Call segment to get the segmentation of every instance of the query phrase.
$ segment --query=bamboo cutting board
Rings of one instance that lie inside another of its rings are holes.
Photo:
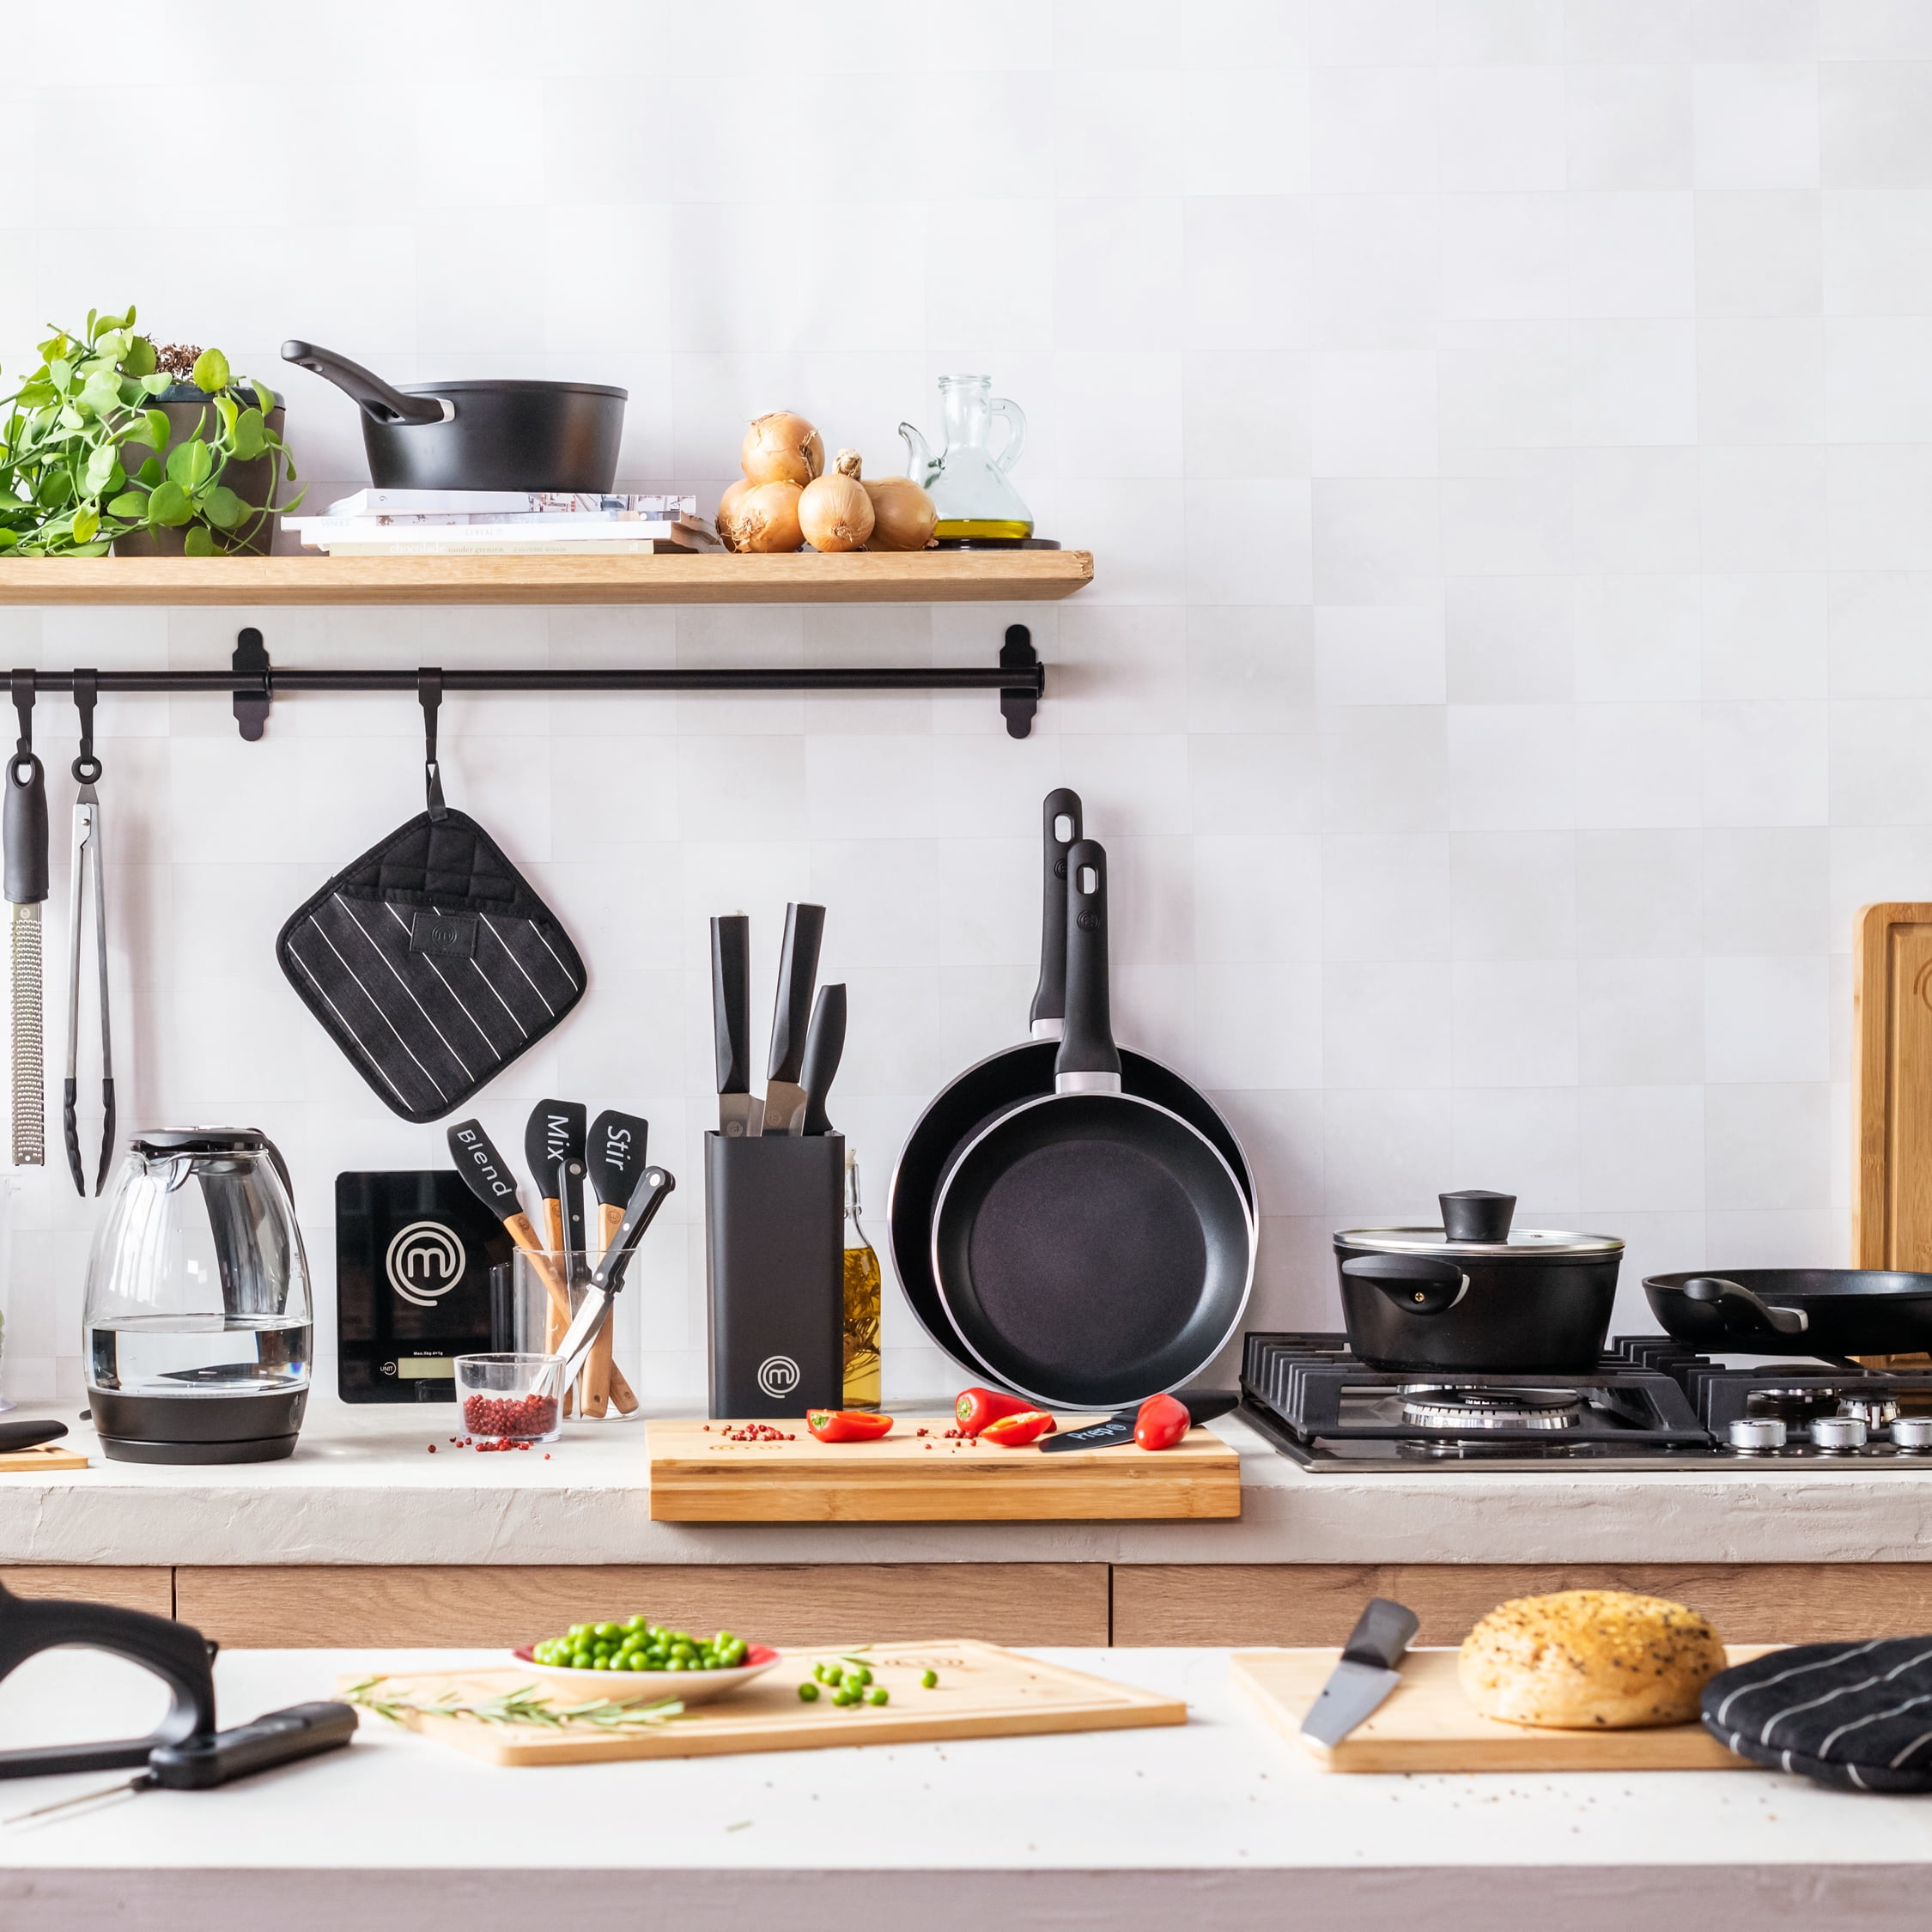
[[[40,1473],[84,1469],[89,1466],[87,1455],[54,1442],[0,1454],[0,1473]]]
[[[1235,1450],[1199,1425],[1173,1449],[1151,1454],[1132,1446],[1052,1454],[945,1440],[946,1420],[899,1421],[892,1435],[878,1442],[826,1444],[813,1439],[802,1419],[774,1424],[793,1440],[739,1442],[725,1433],[745,1425],[726,1421],[653,1420],[647,1425],[651,1519],[669,1522],[895,1522],[1233,1518],[1241,1515],[1239,1463]],[[1058,1418],[1060,1429],[1075,1428],[1097,1419],[1089,1415]]]
[[[1470,1704],[1458,1681],[1456,1649],[1412,1649],[1402,1661],[1400,1684],[1368,1720],[1326,1755],[1300,1743],[1300,1725],[1340,1657],[1340,1649],[1287,1649],[1237,1652],[1230,1659],[1233,1681],[1254,1701],[1270,1726],[1329,1771],[1346,1772],[1540,1771],[1747,1769],[1748,1762],[1723,1749],[1697,1723],[1648,1729],[1573,1731],[1519,1727],[1483,1717]],[[1741,1663],[1777,1646],[1727,1646],[1728,1662]]]
[[[410,1713],[407,1726],[428,1737],[498,1765],[537,1765],[704,1756],[1183,1724],[1187,1704],[972,1639],[872,1646],[862,1655],[892,1701],[885,1707],[833,1708],[825,1692],[816,1704],[801,1703],[797,1688],[815,1665],[850,1655],[831,1648],[787,1651],[777,1667],[742,1691],[647,1730],[626,1735]],[[373,1694],[428,1703],[451,1692],[465,1700],[492,1697],[544,1681],[525,1667],[510,1669],[400,1674],[382,1679]],[[940,1680],[931,1691],[920,1686],[920,1674],[930,1668]],[[364,1681],[345,1676],[337,1689]]]

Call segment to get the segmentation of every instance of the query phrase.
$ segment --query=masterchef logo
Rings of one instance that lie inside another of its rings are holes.
[[[768,1398],[781,1399],[791,1394],[798,1386],[801,1379],[801,1370],[796,1361],[787,1356],[775,1355],[760,1364],[756,1378],[760,1389]]]
[[[459,1284],[468,1260],[464,1245],[453,1231],[438,1222],[421,1220],[405,1225],[392,1239],[386,1255],[386,1268],[390,1285],[399,1297],[419,1307],[432,1307]]]

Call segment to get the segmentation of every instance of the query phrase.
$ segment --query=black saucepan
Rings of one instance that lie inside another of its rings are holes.
[[[1248,1201],[1230,1166],[1209,1136],[1171,1110],[1124,1090],[1109,1014],[1105,851],[1084,839],[1068,851],[1067,1007],[1052,1092],[1026,1100],[987,1125],[960,1150],[941,1184],[933,1218],[932,1265],[948,1315],[973,1357],[992,1376],[1045,1406],[1110,1409],[1183,1384],[1201,1372],[1237,1327],[1251,1285],[1255,1238]]]
[[[963,1365],[979,1366],[955,1327],[942,1298],[930,1258],[933,1210],[941,1181],[957,1151],[993,1120],[1023,1103],[1054,1091],[1055,1060],[1066,1010],[1067,851],[1083,835],[1082,801],[1070,788],[1048,792],[1042,804],[1042,933],[1040,975],[1031,1008],[1031,1040],[992,1054],[958,1075],[927,1106],[900,1152],[890,1188],[888,1218],[894,1265],[908,1303],[930,1338]],[[1119,1051],[1123,1089],[1180,1115],[1208,1138],[1228,1163],[1252,1208],[1255,1193],[1245,1155],[1226,1121],[1207,1097],[1163,1064],[1127,1048]]]
[[[1443,1226],[1367,1229],[1337,1233],[1333,1239],[1351,1348],[1369,1367],[1394,1371],[1518,1373],[1586,1372],[1596,1368],[1611,1319],[1624,1242],[1616,1237],[1540,1230],[1512,1230],[1516,1197],[1481,1189],[1439,1195]]]
[[[283,343],[283,358],[326,379],[358,402],[372,483],[385,488],[607,493],[614,488],[627,393],[623,388],[581,383],[515,380],[452,381],[398,389],[347,358],[298,339]]]
[[[1688,1270],[1645,1278],[1643,1285],[1651,1309],[1669,1334],[1702,1351],[1817,1358],[1829,1361],[1859,1355],[1906,1354],[1932,1350],[1932,1273],[1856,1269]]]

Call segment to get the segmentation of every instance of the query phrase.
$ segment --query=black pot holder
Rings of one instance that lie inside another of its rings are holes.
[[[284,924],[276,955],[291,985],[380,1100],[404,1120],[424,1124],[460,1108],[501,1070],[553,1030],[580,999],[587,982],[582,960],[560,923],[489,835],[469,817],[445,805],[436,757],[436,721],[442,674],[425,670],[418,678],[425,715],[427,808],[331,878]]]
[[[1727,1748],[1757,1763],[1841,1788],[1874,1793],[1917,1793],[1932,1790],[1932,1636],[1795,1646],[1774,1651],[1719,1674],[1704,1688],[1701,1703],[1704,1726]]]

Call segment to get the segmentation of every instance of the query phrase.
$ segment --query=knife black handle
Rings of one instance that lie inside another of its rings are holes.
[[[1066,1012],[1066,872],[1068,850],[1083,837],[1083,806],[1078,793],[1063,787],[1048,793],[1042,803],[1042,918],[1040,975],[1029,1017],[1036,1028],[1042,1022],[1061,1023]]]
[[[825,914],[823,905],[799,902],[788,905],[771,1039],[768,1079],[799,1084],[810,1019]]]
[[[1355,1626],[1341,1655],[1346,1661],[1395,1670],[1420,1625],[1414,1612],[1394,1601],[1378,1597],[1371,1599]]]
[[[848,1011],[846,984],[838,981],[819,989],[809,1029],[801,1078],[808,1096],[801,1132],[807,1136],[823,1136],[833,1131],[826,1113],[825,1097],[840,1065],[846,1037]]]
[[[29,752],[23,757],[16,754],[9,758],[3,811],[0,810],[0,846],[3,846],[4,897],[13,904],[38,903],[47,897],[49,860],[48,819],[44,769],[39,757]]]
[[[21,1419],[9,1421],[0,1421],[0,1453],[9,1453],[27,1449],[64,1437],[69,1433],[66,1423],[58,1420]]]
[[[713,990],[717,1091],[720,1094],[749,1093],[750,1083],[749,1054],[750,972],[750,920],[745,914],[715,916],[711,920]]]
[[[156,1783],[167,1789],[210,1789],[273,1767],[348,1745],[357,1728],[357,1712],[352,1705],[333,1701],[303,1704],[264,1715],[246,1725],[155,1748],[148,1764]]]

